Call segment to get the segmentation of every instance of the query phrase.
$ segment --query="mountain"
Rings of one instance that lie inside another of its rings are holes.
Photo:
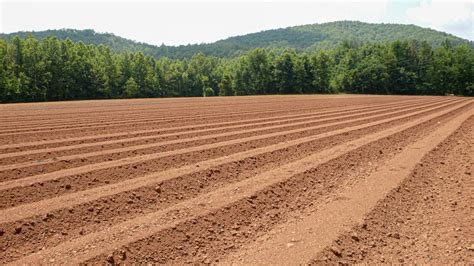
[[[473,46],[473,42],[446,33],[413,25],[395,24],[386,24],[382,23],[376,24],[353,21],[339,21],[327,23],[305,25],[269,30],[227,38],[213,43],[172,46],[157,46],[133,41],[108,33],[98,33],[92,30],[76,30],[68,29],[33,32],[21,32],[6,34],[0,34],[0,38],[11,38],[16,35],[23,37],[30,35],[39,38],[44,38],[50,36],[55,36],[60,39],[68,38],[74,41],[81,41],[87,44],[102,44],[110,47],[115,51],[142,51],[146,54],[157,57],[164,56],[175,58],[181,58],[190,57],[199,52],[220,57],[233,57],[255,48],[293,48],[299,51],[305,51],[317,49],[331,49],[347,40],[362,43],[374,43],[389,42],[397,40],[410,40],[425,41],[434,46],[438,46],[448,39],[453,45],[466,44]]]

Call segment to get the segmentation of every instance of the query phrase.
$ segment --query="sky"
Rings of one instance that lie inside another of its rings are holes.
[[[344,1],[336,0],[292,2],[275,0],[258,2],[246,0],[240,1],[184,1],[180,0],[170,2],[145,0],[139,1],[118,1],[106,0],[98,1],[86,0],[80,1],[0,0],[0,32],[6,33],[25,31],[68,28],[79,29],[93,29],[98,32],[108,32],[125,38],[157,45],[178,45],[194,43],[207,43],[233,36],[265,30],[298,25],[328,22],[342,20],[355,20],[374,23],[390,23],[413,24],[447,32],[466,39],[473,40],[474,1],[468,0],[398,0]]]

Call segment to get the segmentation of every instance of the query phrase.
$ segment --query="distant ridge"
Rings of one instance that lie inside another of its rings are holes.
[[[304,25],[263,31],[229,38],[206,44],[198,44],[174,46],[157,46],[130,40],[108,33],[98,33],[93,30],[77,30],[71,29],[51,30],[32,32],[19,32],[7,34],[0,34],[0,38],[8,39],[17,35],[23,38],[31,34],[37,38],[43,38],[54,36],[60,39],[70,39],[74,41],[81,41],[86,44],[105,45],[118,52],[127,51],[141,51],[148,55],[159,57],[181,58],[190,57],[199,52],[209,55],[221,57],[233,57],[255,48],[291,48],[302,51],[333,48],[348,40],[360,43],[376,43],[389,42],[397,40],[410,40],[425,41],[435,47],[440,45],[446,40],[450,41],[453,45],[466,44],[473,46],[473,42],[442,32],[413,25],[376,23],[367,23],[355,21],[339,21],[327,23]]]

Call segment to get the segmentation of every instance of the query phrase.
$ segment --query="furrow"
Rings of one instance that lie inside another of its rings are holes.
[[[465,265],[472,262],[472,251],[468,248],[471,243],[474,234],[472,210],[474,203],[474,181],[472,174],[474,167],[474,116],[472,116],[452,134],[423,157],[409,175],[400,184],[381,200],[376,205],[364,218],[364,222],[351,228],[343,233],[321,252],[313,253],[314,257],[307,264],[316,265],[337,263],[360,264],[391,264],[408,263],[446,265],[454,264]],[[330,248],[336,248],[341,250],[341,254],[335,255]],[[461,250],[457,247],[466,247]],[[357,236],[356,240],[351,236]]]
[[[163,114],[156,114],[148,116],[144,119],[128,118],[113,122],[98,123],[94,122],[82,124],[74,124],[55,126],[43,126],[34,128],[8,129],[0,131],[0,136],[9,136],[17,134],[27,134],[51,132],[55,133],[58,132],[66,132],[71,130],[88,129],[100,129],[113,128],[114,126],[127,125],[146,125],[156,123],[160,123],[175,122],[176,120],[187,121],[191,120],[211,118],[215,117],[215,112],[210,112],[208,113],[202,113],[191,115],[180,115],[166,118],[162,118]],[[255,113],[259,113],[260,109],[243,112],[232,112],[228,114],[224,114],[219,118],[232,117],[238,115],[242,115]],[[159,116],[159,118],[148,118],[151,116]],[[288,109],[286,108],[279,109],[277,110],[285,111]]]
[[[300,160],[286,164],[280,167],[235,184],[226,186],[188,201],[184,201],[169,208],[115,225],[103,231],[89,234],[82,237],[65,242],[55,247],[43,250],[14,262],[14,264],[53,263],[76,263],[83,262],[139,240],[146,238],[165,230],[172,230],[178,225],[202,216],[248,198],[258,192],[270,186],[289,179],[293,176],[304,172],[370,143],[393,135],[422,123],[469,105],[469,110],[461,115],[451,123],[460,123],[472,114],[471,102],[469,101],[464,104],[417,119],[382,131],[371,134],[349,142],[338,145],[311,155]],[[201,167],[211,167],[214,162],[201,162]]]
[[[215,112],[206,110],[206,112],[196,114],[196,111],[192,112],[192,110],[186,110],[186,113],[175,115],[177,114],[170,115],[162,113],[157,113],[143,114],[143,112],[130,114],[126,116],[121,116],[117,119],[113,119],[113,114],[109,117],[100,118],[106,121],[96,121],[98,118],[93,118],[86,122],[66,120],[66,124],[56,125],[49,125],[46,123],[39,123],[39,126],[25,126],[15,127],[10,124],[5,124],[8,128],[5,130],[0,131],[1,134],[14,133],[19,133],[42,132],[42,130],[59,131],[63,129],[75,129],[93,127],[98,125],[105,126],[113,126],[119,124],[126,124],[131,122],[135,122],[138,124],[156,122],[165,122],[174,121],[178,119],[187,120],[198,118],[204,118],[213,117]],[[250,111],[223,113],[224,117],[243,114],[258,113],[261,111],[266,110],[260,106],[254,109],[245,109]],[[314,106],[310,105],[304,108],[298,108],[297,111],[302,111],[314,108]],[[289,111],[288,108],[279,108],[271,112],[280,111]]]
[[[170,110],[163,109],[159,109],[155,112],[147,116],[153,115],[163,117],[162,120],[169,120],[181,118],[182,119],[190,119],[196,116],[196,112],[204,111],[206,112],[198,114],[199,117],[208,117],[213,115],[217,110],[222,111],[222,106],[215,106],[212,105],[208,106],[204,106],[194,107],[188,106],[187,108],[179,107],[176,108],[178,112],[173,112],[169,113]],[[247,108],[246,107],[247,104],[235,105],[227,105],[225,110],[233,110],[241,108],[245,108],[246,111],[243,113],[257,112],[260,110],[265,110],[263,107],[274,105],[276,103],[269,102],[267,103],[262,103],[252,104],[257,107]],[[314,102],[311,102],[309,99],[304,101],[299,101],[301,106],[306,106],[306,108],[316,107]],[[54,127],[46,127],[42,124],[45,122],[38,124],[41,125],[35,129],[54,129]],[[282,102],[282,107],[286,107],[286,105],[293,106],[293,105],[287,102]],[[228,113],[224,113],[223,115],[231,115],[238,114],[235,112]],[[68,125],[58,125],[59,129]],[[125,122],[130,121],[130,118],[122,121]],[[136,114],[142,115],[143,110]],[[0,133],[7,133],[4,131],[0,131]],[[121,119],[125,118],[122,114]],[[8,122],[3,124],[10,125]],[[284,108],[280,108],[278,109],[284,110]],[[135,114],[134,111],[131,115]],[[141,117],[147,117],[146,115]],[[28,128],[22,130],[28,130]],[[113,112],[111,115],[114,116]],[[130,114],[126,116],[127,118]]]
[[[32,146],[48,145],[59,144],[67,142],[80,141],[84,141],[105,138],[110,138],[127,137],[131,135],[147,134],[150,133],[166,132],[171,130],[180,131],[188,129],[194,129],[200,127],[220,126],[237,124],[242,122],[246,122],[259,121],[263,119],[272,119],[276,117],[267,117],[265,118],[247,119],[229,122],[209,123],[201,123],[183,126],[174,127],[168,128],[164,128],[148,130],[139,130],[123,132],[82,137],[65,138],[49,140],[44,140],[33,142],[28,142],[13,144],[9,144],[0,146],[0,150],[15,149]],[[354,107],[350,108],[342,108],[326,111],[318,112],[321,114],[336,113],[340,111],[351,110],[356,110],[361,107]],[[370,105],[365,108],[375,107],[390,106],[397,104],[391,103],[390,104],[374,105]],[[298,110],[289,110],[287,108],[285,112],[291,113]],[[258,115],[264,114],[265,112],[260,112]],[[280,115],[275,118],[281,117]],[[272,112],[274,111],[267,111]]]
[[[39,153],[44,153],[62,151],[89,147],[129,142],[141,140],[146,140],[156,138],[161,138],[171,136],[180,136],[192,133],[205,133],[220,130],[234,129],[234,128],[254,126],[265,125],[273,123],[281,123],[316,118],[331,117],[347,113],[357,113],[362,111],[381,110],[392,107],[393,106],[376,106],[374,107],[370,107],[358,109],[341,109],[337,111],[332,111],[313,113],[295,115],[281,116],[269,118],[261,118],[244,120],[236,122],[229,122],[208,124],[204,124],[205,128],[203,129],[194,129],[197,127],[202,127],[201,125],[197,126],[196,125],[165,129],[174,131],[179,130],[175,133],[157,135],[151,135],[135,137],[130,137],[117,140],[112,140],[89,143],[84,143],[76,145],[65,145],[58,147],[37,149],[12,152],[6,152],[0,155],[0,159],[21,156],[27,156]],[[151,130],[140,133],[159,133],[166,132],[164,128],[160,130]],[[113,136],[129,136],[133,133],[129,132],[125,134],[113,134]],[[415,104],[401,104],[395,106],[401,108],[405,106],[412,106]]]
[[[60,112],[61,108],[53,108],[49,107],[41,108],[38,103],[34,104],[39,107],[32,109],[24,110],[24,117],[21,117],[20,110],[12,105],[2,105],[6,107],[1,113],[0,122],[17,121],[21,121],[25,122],[30,121],[49,120],[54,116],[58,116],[70,118],[87,115],[102,115],[107,116],[112,111],[122,111],[124,115],[130,112],[139,112],[151,109],[149,106],[158,106],[158,109],[165,110],[170,107],[177,110],[193,107],[201,109],[203,106],[210,107],[216,106],[216,102],[220,102],[225,101],[225,98],[212,98],[205,99],[193,98],[188,101],[181,99],[157,99],[145,108],[133,108],[134,104],[129,104],[130,100],[125,100],[129,103],[123,105],[118,109],[112,109],[110,104],[105,103],[100,109],[89,108],[90,103],[95,101],[84,101],[83,104],[71,108],[74,112]],[[235,98],[228,102],[221,105],[221,109],[231,105],[239,104],[244,108],[247,106],[259,105],[263,103],[288,103],[289,100],[293,99],[293,102],[311,102],[318,100],[318,107],[331,106],[343,106],[354,103],[354,96],[343,97],[339,96],[328,98],[317,96],[305,95],[297,97],[284,96],[281,100],[276,98],[267,98],[268,100],[263,101],[257,96],[246,97],[246,96]],[[366,102],[375,102],[373,101],[386,102],[401,101],[409,99],[418,99],[422,98],[426,99],[428,97],[404,97],[400,96],[388,98],[373,96],[361,96],[357,97],[357,104],[363,104]],[[12,116],[4,116],[8,113],[12,113]],[[3,118],[10,118],[10,120],[1,120]],[[212,104],[206,104],[206,102],[212,102]],[[21,118],[26,118],[26,120],[21,120]],[[67,116],[72,114],[72,117]]]
[[[75,116],[95,114],[96,115],[102,113],[105,117],[112,111],[116,112],[120,111],[125,113],[140,111],[139,112],[150,110],[157,111],[169,111],[176,110],[181,111],[186,107],[196,108],[195,110],[202,109],[203,107],[207,109],[214,107],[216,109],[229,106],[233,107],[246,106],[251,106],[263,104],[272,104],[280,102],[287,103],[290,98],[281,100],[268,100],[262,101],[260,100],[252,101],[247,98],[241,102],[237,101],[225,104],[221,103],[201,103],[197,97],[192,100],[187,102],[183,102],[182,99],[177,99],[178,103],[166,106],[164,102],[165,99],[157,99],[155,103],[149,104],[157,108],[151,108],[148,106],[145,108],[133,108],[133,105],[127,104],[121,106],[117,109],[111,108],[111,105],[100,106],[98,110],[86,104],[77,106],[70,109],[81,109],[87,106],[87,110],[79,113],[78,111],[65,113],[59,112],[56,110],[64,110],[64,108],[46,108],[48,109],[35,108],[35,114],[25,114],[26,118],[30,119],[29,121],[34,121],[42,118],[37,116],[44,116],[59,115],[62,117],[69,115]],[[2,114],[8,113],[10,111],[16,114],[11,116],[12,120],[0,120],[0,122],[17,121],[18,116],[21,116],[20,111],[16,109],[12,110],[4,109]],[[300,98],[295,101],[302,102],[311,102],[311,99]],[[32,109],[22,110],[26,112],[31,112]],[[35,120],[31,120],[30,116],[35,116]],[[26,122],[29,120],[22,120],[22,122]],[[54,114],[49,112],[53,110]],[[43,119],[48,120],[48,117]],[[208,98],[203,100],[209,100]]]
[[[217,142],[217,138],[227,137],[253,133],[261,131],[266,131],[291,127],[301,126],[328,121],[336,121],[340,119],[363,116],[375,113],[380,113],[380,109],[378,108],[369,112],[357,112],[354,114],[338,116],[322,119],[305,120],[310,118],[292,119],[251,124],[209,129],[199,130],[174,134],[165,134],[158,136],[149,136],[97,143],[82,144],[75,146],[70,146],[47,149],[21,152],[0,155],[0,159],[7,158],[11,156],[27,156],[28,162],[8,164],[10,162],[3,159],[3,166],[0,166],[0,171],[13,170],[17,170],[27,167],[37,167],[48,164],[57,163],[61,161],[67,161],[69,167],[72,167],[71,161],[90,157],[134,151],[135,154],[141,150],[156,148],[169,145],[206,140]],[[88,147],[101,146],[112,144],[124,143],[134,141],[154,140],[153,144],[129,145],[126,147],[114,148],[98,151],[87,152],[71,155],[58,156],[50,153],[60,151],[66,151],[70,152],[72,149],[76,149]],[[170,136],[181,136],[192,133],[210,133],[217,130],[224,130],[226,132],[202,136],[183,138],[167,141],[159,141],[158,138],[162,138]],[[384,111],[403,109],[403,112],[424,107],[425,106],[431,106],[436,104],[431,104],[427,105],[419,106],[408,108],[409,106],[401,106],[389,109],[384,108]],[[39,153],[46,153],[53,159],[37,158],[31,158],[32,155]],[[243,128],[253,128],[227,132],[229,130]],[[0,179],[7,180],[1,177],[2,173],[0,173]],[[304,122],[295,122],[302,119]],[[276,123],[284,125],[272,125]],[[318,116],[322,118],[327,116]],[[295,123],[285,123],[286,122],[293,122]],[[8,175],[12,173],[5,173]]]
[[[266,153],[206,169],[160,183],[161,192],[157,193],[154,186],[143,187],[133,190],[101,198],[100,200],[81,204],[71,208],[49,212],[46,216],[42,215],[1,225],[6,233],[2,239],[7,243],[11,243],[0,258],[0,262],[11,261],[30,253],[54,246],[60,243],[85,234],[102,230],[114,224],[166,208],[183,201],[211,191],[216,188],[243,180],[265,171],[273,169],[287,163],[341,143],[349,141],[422,116],[423,114],[351,132]],[[454,114],[466,111],[465,107],[421,124],[388,138],[367,145],[361,150],[351,152],[319,169],[304,175],[306,179],[300,180],[300,176],[283,187],[270,187],[271,191],[284,191],[290,187],[291,193],[285,195],[280,205],[279,210],[288,209],[292,211],[296,203],[291,203],[295,198],[299,209],[302,202],[312,203],[316,200],[306,197],[300,202],[303,191],[320,193],[330,191],[345,183],[344,179],[354,174],[359,167],[364,167],[361,162],[380,160],[412,142]],[[179,247],[183,242],[171,245],[167,244],[174,251],[160,250],[160,244],[150,253],[159,258],[156,253],[165,254],[169,261],[182,256],[184,251]],[[228,212],[218,218],[235,217],[230,220],[239,222],[242,217],[258,217],[267,211],[251,208],[247,215],[229,216]],[[266,228],[285,217],[280,215],[277,220],[262,221]],[[214,247],[220,252],[219,246],[225,246],[229,243],[214,243],[207,248]],[[318,183],[308,183],[316,172],[318,176]],[[18,234],[11,233],[19,227],[23,227],[22,233]],[[29,192],[24,190],[28,197],[42,191]],[[324,182],[325,189],[320,190],[319,183]],[[250,240],[253,233],[248,233],[246,239]],[[211,219],[205,219],[205,223],[210,223]],[[257,230],[253,226],[245,229]],[[201,220],[193,227],[200,226]],[[264,202],[274,202],[273,198]],[[348,161],[357,163],[348,165]],[[264,218],[270,217],[264,214]],[[258,228],[262,230],[261,224]]]
[[[178,150],[174,150],[160,153],[143,155],[123,158],[118,160],[86,165],[74,168],[62,170],[50,173],[26,177],[14,180],[6,181],[0,183],[0,190],[10,189],[16,187],[28,186],[33,184],[61,178],[67,176],[76,175],[89,172],[93,170],[97,170],[126,165],[163,158],[169,156],[199,151],[241,143],[269,138],[317,129],[346,123],[349,121],[343,121],[308,127],[278,132],[267,134],[248,137],[215,143],[201,145]],[[390,118],[382,121],[390,121],[435,109],[443,106],[450,105],[451,102],[424,110],[404,115],[397,118]],[[369,118],[365,117],[363,118],[354,119],[350,122],[361,121]],[[389,114],[379,114],[370,118],[375,118]]]
[[[270,232],[271,239],[263,242],[256,242],[245,247],[227,260],[222,261],[223,264],[242,265],[256,264],[262,265],[288,264],[297,265],[306,264],[312,259],[314,255],[320,252],[334,241],[347,229],[362,223],[364,218],[391,190],[396,188],[415,168],[422,158],[453,133],[474,114],[473,108],[447,122],[434,132],[410,145],[363,180],[351,187],[346,188],[336,195],[334,200],[326,204],[322,204],[313,209],[311,214],[295,222],[283,225],[277,230]],[[298,239],[299,243],[293,244],[289,255],[287,244],[293,239]],[[291,261],[288,260],[291,255]]]
[[[2,192],[4,198],[9,200],[0,203],[0,209],[8,208],[66,194],[139,177],[152,173],[182,166],[247,150],[288,141],[288,140],[301,138],[327,132],[391,117],[391,115],[387,115],[374,119],[368,119],[361,121],[349,122],[341,125],[270,138],[263,141],[259,140],[202,151],[187,153],[131,165],[115,167],[62,178],[45,182],[37,183],[31,186],[13,188]],[[297,159],[305,154],[314,152],[342,141],[348,141],[357,136],[371,133],[395,123],[401,123],[405,120],[414,119],[425,114],[422,113],[386,124],[377,125],[352,132],[306,143],[271,152],[272,158],[268,157],[268,153],[221,165],[205,174],[209,177],[218,178],[222,172],[231,173],[225,176],[227,181],[244,176],[248,173],[242,171],[238,167],[248,167],[260,170],[272,164],[278,166],[280,162]],[[195,179],[203,172],[196,172],[189,175],[183,176],[166,184],[176,183],[174,187],[191,187],[196,185],[195,183],[185,184],[176,184],[186,179]],[[126,199],[122,203],[129,206]],[[152,204],[154,199],[146,200]],[[168,199],[160,198],[170,203]],[[245,175],[240,175],[241,171]]]
[[[0,136],[8,136],[20,134],[27,134],[51,132],[61,132],[73,130],[84,129],[102,129],[115,126],[132,124],[135,125],[147,125],[151,123],[158,123],[173,122],[178,119],[182,121],[190,120],[192,121],[199,118],[203,119],[215,116],[215,112],[210,112],[205,114],[196,114],[188,116],[184,116],[180,115],[172,117],[165,118],[141,119],[143,120],[131,119],[126,119],[119,121],[115,122],[97,123],[93,123],[81,125],[72,124],[69,126],[56,126],[58,127],[51,126],[34,128],[16,129],[12,129],[0,130]],[[229,114],[224,114],[220,115],[220,118],[232,116],[248,114],[257,113],[262,110],[260,106],[254,111],[236,112],[232,112]],[[281,108],[282,111],[288,110],[288,108]]]
[[[240,160],[279,149],[283,149],[300,144],[365,128],[383,123],[387,123],[411,115],[406,115],[398,117],[385,119],[381,121],[374,122],[352,127],[333,131],[313,136],[250,150],[221,157],[178,168],[151,174],[117,183],[103,186],[79,192],[67,194],[62,196],[19,206],[7,209],[1,211],[0,223],[4,223],[11,222],[43,213],[47,213],[62,208],[67,208],[75,206],[85,202],[89,202],[107,196],[159,183],[174,178],[213,167],[230,162]],[[431,115],[424,116],[413,122],[406,123],[401,126],[397,126],[394,128],[408,128],[414,124],[423,122],[465,106],[469,105],[472,103],[464,101],[462,104]],[[1,187],[6,190],[6,185]],[[38,180],[32,180],[29,182],[35,182]],[[10,186],[18,186],[12,184]]]
[[[68,126],[72,124],[79,125],[78,123],[82,123],[85,125],[89,125],[88,123],[100,122],[123,121],[128,121],[123,119],[125,115],[111,111],[112,112],[110,115],[102,117],[80,117],[71,119],[71,118],[50,119],[46,121],[38,121],[36,120],[31,123],[25,123],[25,121],[16,121],[9,123],[3,122],[3,124],[11,129],[19,129],[30,128],[38,125],[43,128],[49,128],[52,126]],[[127,120],[136,119],[148,118],[151,116],[159,116],[168,115],[154,111],[142,110],[142,111],[134,113],[129,114],[125,117],[129,119]],[[408,100],[404,100],[403,102],[407,102],[420,101],[417,99],[412,99]],[[166,117],[166,119],[176,118],[179,117],[175,115],[172,117]],[[299,105],[301,110],[306,110]],[[288,109],[278,108],[281,110],[289,110]],[[259,104],[258,108],[263,108]],[[313,105],[307,105],[310,106],[315,107],[313,103]],[[259,109],[263,111],[267,109]],[[226,106],[228,108],[232,106]],[[188,113],[191,110],[187,110]]]
[[[98,109],[95,109],[87,105],[78,106],[71,109],[79,109],[87,107],[87,110],[82,112],[69,112],[67,113],[57,112],[57,108],[53,109],[49,108],[47,109],[36,109],[33,115],[29,114],[25,115],[31,121],[35,121],[42,118],[37,116],[42,116],[61,115],[60,119],[68,115],[72,115],[72,117],[79,117],[82,115],[100,114],[102,112],[106,117],[111,112],[122,112],[126,114],[130,112],[141,112],[150,110],[153,111],[172,111],[174,110],[183,111],[183,107],[189,107],[196,108],[192,111],[204,108],[209,109],[209,107],[214,108],[221,108],[226,106],[237,107],[244,107],[249,105],[251,106],[263,104],[271,104],[277,102],[288,102],[284,100],[282,101],[269,100],[271,101],[244,101],[239,103],[221,104],[223,103],[213,104],[206,104],[198,103],[198,101],[181,102],[171,106],[166,106],[158,101],[152,104],[157,108],[152,108],[148,107],[144,108],[131,108],[134,106],[128,105],[121,105],[119,109],[110,108],[110,106],[102,106]],[[16,121],[21,115],[19,110],[13,110],[16,116],[12,116],[13,120],[5,120],[0,122]],[[307,99],[299,99],[298,102],[307,102],[312,101]],[[36,116],[35,120],[31,120],[30,116]],[[8,110],[4,110],[2,114],[8,112]],[[52,109],[56,113],[49,113]],[[31,110],[23,110],[26,112],[30,112]],[[28,120],[22,120],[22,122],[28,122]],[[43,118],[46,120],[49,118]]]

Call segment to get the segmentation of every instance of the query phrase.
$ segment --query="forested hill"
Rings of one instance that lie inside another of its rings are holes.
[[[75,42],[79,42],[80,41],[86,44],[104,45],[116,52],[130,51],[135,52],[141,51],[149,55],[153,55],[157,49],[157,46],[138,42],[123,38],[110,33],[98,33],[90,29],[86,30],[64,29],[58,30],[51,30],[31,32],[32,31],[24,31],[7,34],[0,34],[0,38],[11,40],[14,36],[18,36],[21,38],[25,38],[31,35],[38,39],[43,39],[49,37],[55,37],[61,40],[69,39]]]
[[[199,44],[193,45],[160,47],[157,54],[175,58],[189,57],[198,52],[201,52],[207,55],[211,55],[223,57],[229,57],[238,56],[249,50],[257,48],[293,48],[299,51],[312,51],[319,48],[326,49],[332,49],[346,41],[350,41],[360,43],[379,43],[392,42],[396,40],[407,41],[414,40],[428,42],[431,46],[436,47],[440,46],[443,41],[448,40],[454,45],[463,44],[468,44],[473,45],[469,41],[446,33],[433,30],[412,25],[392,24],[375,24],[352,21],[340,21],[328,23],[306,25],[270,30],[232,37],[209,44]]]
[[[16,35],[24,37],[30,34],[37,38],[44,38],[50,36],[55,36],[60,39],[68,38],[74,41],[81,41],[87,44],[104,44],[116,52],[129,51],[141,51],[148,55],[156,57],[189,58],[200,52],[206,55],[211,55],[221,57],[232,57],[239,56],[247,51],[257,48],[293,48],[298,51],[312,51],[318,48],[327,49],[332,49],[344,42],[349,41],[361,43],[383,43],[398,40],[407,41],[411,40],[424,41],[434,47],[440,46],[444,41],[449,40],[453,45],[466,44],[473,46],[472,42],[449,34],[413,25],[391,24],[375,24],[352,21],[340,21],[327,23],[306,25],[270,30],[232,37],[212,43],[175,46],[157,46],[136,42],[107,33],[97,33],[92,30],[73,30],[69,29],[34,32],[22,32],[7,34],[0,34],[0,38],[9,39]]]

